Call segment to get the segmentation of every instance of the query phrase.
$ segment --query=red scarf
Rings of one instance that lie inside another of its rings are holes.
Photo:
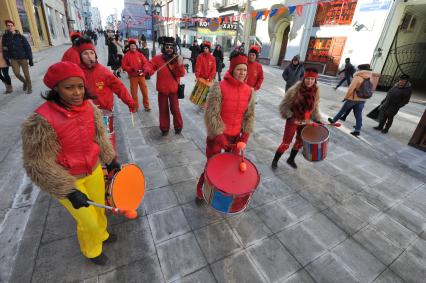
[[[299,90],[299,94],[294,103],[293,104],[292,109],[294,116],[294,118],[302,120],[310,119],[310,115],[313,110],[315,102],[315,97],[317,89],[316,85],[313,86],[308,88],[303,82]]]

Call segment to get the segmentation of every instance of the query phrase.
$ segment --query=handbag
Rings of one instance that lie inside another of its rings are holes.
[[[179,84],[179,83],[171,70],[168,64],[167,67],[169,71],[174,79],[178,84],[178,89],[177,93],[178,99],[184,99],[184,95],[185,85],[183,84]]]

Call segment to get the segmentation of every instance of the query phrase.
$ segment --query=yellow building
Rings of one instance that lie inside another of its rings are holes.
[[[5,31],[5,26],[4,21],[8,19],[12,20],[15,24],[16,28],[26,37],[34,52],[50,46],[48,31],[46,27],[46,21],[44,17],[43,8],[41,0],[0,0],[0,25],[2,25],[1,30]]]

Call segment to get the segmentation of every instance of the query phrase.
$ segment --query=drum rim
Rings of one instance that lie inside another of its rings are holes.
[[[115,174],[114,175],[111,180],[109,186],[109,194],[111,198],[111,200],[114,205],[114,207],[117,207],[115,203],[113,194],[112,190],[114,183],[116,175],[119,174],[120,171]],[[133,165],[137,167],[141,172],[144,178],[145,181],[146,179],[143,170],[141,169],[139,165],[132,163],[125,163],[127,164],[122,164],[122,169],[127,166],[129,165]],[[141,203],[143,199],[144,199],[146,191],[146,180],[144,183],[144,193],[142,198],[141,201]]]
[[[312,144],[322,144],[328,141],[330,136],[330,132],[326,127],[322,125],[318,125],[318,127],[322,127],[327,130],[327,137],[321,141],[319,142],[311,142],[303,138],[303,132],[305,131],[306,127],[311,125],[308,125],[305,127],[303,128],[301,132],[301,138],[304,143],[307,142],[305,143]]]
[[[256,183],[255,187],[249,191],[243,194],[247,194],[247,193],[254,192],[257,188],[260,182],[260,174],[257,168],[254,164],[253,162],[246,158],[243,159],[250,161],[249,162],[252,164],[256,171],[258,177]],[[209,162],[209,160],[206,163],[203,173],[205,178],[205,180],[207,180],[211,183],[212,183],[207,174],[206,175],[207,166]],[[214,155],[210,158],[211,159],[217,156],[217,155],[226,154],[237,155],[237,156],[239,155],[231,152],[224,152],[222,153],[218,153]],[[232,195],[236,195],[231,193],[225,192],[227,194]],[[242,194],[238,194],[238,195],[242,195]],[[218,189],[221,191],[223,190]]]

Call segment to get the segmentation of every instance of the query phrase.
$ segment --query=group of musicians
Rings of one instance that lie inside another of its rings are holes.
[[[102,251],[103,244],[114,242],[118,238],[107,231],[107,222],[104,209],[88,205],[88,200],[105,204],[105,185],[101,165],[105,165],[109,173],[119,172],[121,165],[117,162],[115,152],[105,131],[100,110],[113,111],[113,92],[127,105],[132,113],[138,111],[137,89],[139,85],[143,94],[143,105],[146,111],[150,111],[150,106],[144,76],[150,76],[157,72],[156,89],[158,93],[159,119],[160,129],[163,136],[168,134],[170,126],[170,111],[173,116],[173,123],[175,134],[180,134],[183,128],[183,122],[179,107],[178,92],[181,77],[185,76],[185,71],[182,57],[176,54],[176,44],[173,37],[163,37],[161,53],[148,61],[136,51],[136,40],[129,40],[130,50],[123,58],[122,65],[130,77],[132,95],[130,95],[124,84],[109,70],[98,62],[95,47],[89,39],[73,33],[73,46],[67,51],[63,61],[50,66],[43,80],[49,90],[43,97],[46,101],[32,113],[22,125],[23,157],[24,167],[28,175],[35,184],[58,200],[69,212],[77,223],[77,234],[82,254],[96,264],[105,265],[108,259]],[[209,82],[209,94],[207,98],[204,119],[207,130],[206,147],[207,159],[222,151],[236,151],[236,144],[241,141],[246,144],[253,130],[256,99],[256,92],[261,87],[263,80],[262,66],[256,60],[261,48],[255,46],[251,47],[247,56],[241,53],[234,54],[230,59],[230,66],[221,83],[214,81],[216,71],[215,60],[211,53],[211,42],[203,42],[203,53],[199,55],[196,67],[196,78]],[[296,131],[296,142],[288,163],[295,168],[294,157],[300,147],[300,130],[311,119],[320,120],[318,113],[319,91],[316,85],[317,74],[316,70],[307,70],[303,80],[288,91],[291,95],[286,97],[280,106],[281,114],[286,120],[283,142],[278,149],[272,166],[276,167],[279,158],[289,145]],[[197,185],[196,204],[200,206],[204,202],[201,189],[205,180],[202,173]]]

